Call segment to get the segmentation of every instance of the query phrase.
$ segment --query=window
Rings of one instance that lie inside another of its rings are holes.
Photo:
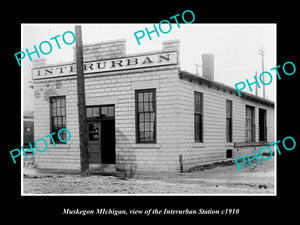
[[[227,149],[226,152],[226,158],[232,158],[232,157],[233,153],[232,155],[233,151],[232,149]]]
[[[156,143],[156,93],[154,89],[150,90],[140,90],[136,91],[136,142],[139,143]]]
[[[246,141],[251,141],[249,142],[255,141],[255,118],[254,116],[255,108],[251,106],[246,105]]]
[[[99,105],[97,106],[87,106],[86,109],[87,118],[101,118],[101,119],[105,118],[114,117],[115,115],[115,109],[114,105],[103,105],[99,106]]]
[[[51,133],[55,132],[57,134],[60,129],[65,128],[66,128],[66,100],[65,96],[57,96],[55,97],[51,97],[49,98],[50,102],[50,114],[51,122],[50,120]],[[67,140],[67,133],[65,130],[60,132],[60,138],[63,140]],[[62,142],[59,140],[57,135],[54,135],[52,136],[55,143],[60,143],[58,144],[65,143],[66,142]]]
[[[267,125],[266,110],[264,109],[259,108],[259,141],[267,141]]]
[[[198,92],[194,92],[194,128],[195,142],[203,142],[203,94]]]
[[[96,123],[89,123],[88,126],[88,140],[91,141],[99,141],[100,136],[100,132],[99,125]]]
[[[232,142],[232,101],[228,100],[226,100],[226,141],[228,142]]]

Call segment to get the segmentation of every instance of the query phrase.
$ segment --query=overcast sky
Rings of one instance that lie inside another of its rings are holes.
[[[269,70],[276,66],[276,24],[181,24],[179,29],[176,23],[172,25],[172,30],[167,34],[160,33],[160,37],[157,37],[155,33],[152,34],[152,40],[148,39],[147,34],[141,41],[141,45],[138,45],[133,33],[139,30],[152,29],[154,24],[82,24],[83,45],[92,43],[117,39],[126,39],[126,54],[139,53],[150,51],[161,50],[163,40],[180,39],[180,59],[181,69],[195,73],[195,63],[202,65],[201,54],[206,53],[213,53],[215,56],[215,80],[233,87],[235,84],[248,78],[251,82],[256,70],[259,75],[262,71],[261,58],[257,51],[263,46],[265,52],[264,63],[264,70],[272,73],[274,78],[276,77],[275,72]],[[50,41],[52,37],[62,34],[67,31],[75,32],[74,24],[22,24],[22,40],[20,52],[28,48],[29,52],[33,51],[33,45],[39,46],[42,41],[49,41],[53,44],[53,51],[48,55],[40,55],[45,58],[47,64],[72,61],[73,59],[73,48],[75,44],[69,46],[60,41],[61,50],[58,50],[54,40]],[[33,110],[33,91],[29,87],[29,83],[31,76],[32,62],[27,57],[22,61],[23,87],[23,94],[24,110]],[[275,102],[276,79],[273,79],[272,84],[265,86],[266,90],[266,97]],[[262,87],[259,90],[259,96],[262,96]],[[33,59],[37,58],[36,54],[31,56]]]

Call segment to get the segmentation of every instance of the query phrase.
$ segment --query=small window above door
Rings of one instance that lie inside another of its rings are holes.
[[[97,106],[87,106],[86,109],[87,118],[103,119],[104,118],[113,118],[115,115],[115,109],[114,105],[101,105]]]

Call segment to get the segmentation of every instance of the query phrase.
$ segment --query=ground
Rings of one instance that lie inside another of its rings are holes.
[[[79,175],[48,174],[32,173],[34,171],[33,164],[34,156],[31,156],[28,160],[24,160],[23,191],[24,194],[114,194],[255,194],[262,194],[270,195],[274,194],[274,178],[275,174],[274,165],[274,158],[267,161],[263,161],[259,164],[253,160],[254,164],[252,168],[248,163],[241,166],[242,171],[239,172],[235,163],[231,162],[211,164],[196,168],[192,171],[183,173],[156,173],[138,174],[129,179],[124,179],[114,176],[93,175],[88,177],[82,177]]]

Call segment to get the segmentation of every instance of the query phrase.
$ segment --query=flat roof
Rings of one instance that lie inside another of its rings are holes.
[[[236,89],[232,87],[219,82],[210,80],[195,74],[185,71],[180,71],[179,74],[180,79],[184,79],[186,80],[193,81],[199,85],[204,84],[208,85],[209,87],[213,87],[221,91],[221,90],[229,92],[230,94],[234,94],[238,96],[239,96]],[[269,106],[274,107],[274,102],[260,97],[252,94],[241,91],[241,95],[240,98],[246,99],[254,102],[264,104]]]

